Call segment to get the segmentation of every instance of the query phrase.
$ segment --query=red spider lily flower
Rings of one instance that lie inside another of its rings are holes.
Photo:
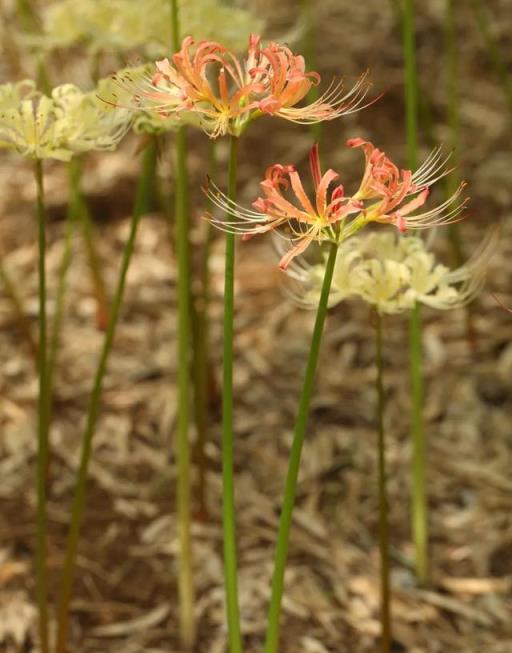
[[[260,185],[263,195],[254,202],[251,209],[242,207],[227,197],[215,184],[209,183],[204,192],[213,204],[227,214],[226,218],[206,217],[221,230],[242,235],[244,239],[285,226],[291,231],[293,246],[281,259],[280,266],[284,270],[296,256],[304,252],[313,241],[329,241],[341,244],[371,222],[396,225],[402,231],[409,229],[418,230],[459,221],[468,199],[456,202],[466,184],[461,184],[456,192],[442,204],[428,211],[415,213],[426,202],[431,185],[447,173],[445,165],[449,157],[443,157],[441,148],[436,148],[417,171],[399,170],[384,153],[362,139],[348,140],[348,147],[363,147],[366,155],[366,167],[358,191],[352,196],[346,196],[342,185],[334,185],[340,175],[330,168],[325,174],[321,172],[317,145],[310,152],[310,165],[315,193],[313,202],[307,194],[295,166],[276,164],[268,168]]]
[[[310,200],[304,188],[299,174],[294,166],[277,164],[269,167],[260,186],[264,196],[257,199],[253,204],[255,210],[245,209],[234,203],[214,185],[210,184],[205,190],[206,195],[218,207],[227,213],[229,217],[227,221],[210,217],[211,221],[221,229],[241,234],[245,240],[257,234],[264,233],[285,225],[290,228],[295,245],[282,257],[279,265],[284,271],[293,258],[304,252],[313,241],[337,241],[348,236],[341,223],[351,214],[360,212],[364,204],[359,200],[345,196],[342,184],[330,187],[340,177],[332,168],[322,175],[319,161],[318,146],[314,145],[310,154],[310,167],[314,185],[315,195],[314,203]]]
[[[293,122],[307,124],[334,119],[364,108],[364,103],[369,87],[365,73],[348,93],[343,94],[342,82],[330,86],[325,94],[307,106],[297,107],[313,86],[320,82],[320,76],[314,72],[306,72],[304,58],[295,54],[287,47],[273,42],[262,48],[259,36],[251,35],[244,60],[239,60],[232,51],[216,42],[204,41],[196,44],[190,36],[183,40],[181,49],[172,58],[156,62],[157,71],[152,78],[134,82],[130,79],[118,78],[117,83],[131,93],[134,105],[139,109],[158,112],[165,116],[176,115],[190,119],[195,114],[205,132],[212,138],[228,134],[239,136],[251,120],[264,114],[274,115]]]
[[[461,220],[460,216],[468,200],[464,200],[453,206],[454,202],[460,195],[466,183],[461,183],[455,193],[442,204],[427,212],[419,214],[412,213],[425,204],[432,185],[451,171],[445,167],[450,156],[443,158],[442,147],[435,148],[418,170],[414,173],[410,170],[399,169],[385,154],[371,143],[360,138],[347,140],[347,145],[352,148],[360,147],[364,151],[366,164],[363,178],[359,188],[354,197],[363,201],[378,200],[365,206],[366,222],[394,223],[402,233],[408,229],[421,229],[439,225],[452,223]],[[402,204],[407,198],[411,198],[406,204]]]

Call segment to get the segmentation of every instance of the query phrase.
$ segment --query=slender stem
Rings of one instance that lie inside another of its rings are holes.
[[[49,454],[49,401],[47,367],[47,330],[46,307],[46,268],[45,264],[46,242],[46,223],[44,199],[43,168],[42,161],[38,159],[35,163],[35,176],[37,188],[38,246],[39,252],[38,266],[39,284],[39,311],[38,315],[39,337],[39,362],[38,366],[39,382],[38,417],[37,491],[36,548],[36,589],[39,618],[39,632],[41,653],[49,653],[48,633],[47,561],[47,539],[48,533],[46,507],[46,473]]]
[[[421,127],[425,143],[432,148],[436,145],[436,140],[434,134],[434,118],[427,88],[422,84],[420,79],[417,79],[418,88],[417,91],[417,111],[418,121]],[[403,0],[391,0],[392,9],[395,14],[395,19],[397,27],[402,34],[403,32]]]
[[[235,241],[234,234],[226,233],[224,307],[223,378],[222,415],[222,465],[223,487],[223,533],[226,601],[228,627],[229,653],[241,653],[242,649],[239,608],[237,567],[236,533],[235,520],[234,469],[233,442],[234,438],[233,425],[233,349],[234,319],[234,287]],[[230,200],[236,201],[238,139],[231,135],[228,178],[228,196]]]
[[[195,644],[196,628],[194,610],[194,591],[192,566],[191,513],[190,482],[189,405],[190,401],[189,389],[190,377],[190,314],[191,310],[188,191],[187,148],[185,127],[176,132],[176,189],[175,193],[176,245],[178,260],[178,415],[176,450],[177,472],[177,512],[180,552],[178,585],[180,610],[180,630],[182,646],[189,649]],[[179,9],[177,0],[170,0],[172,51],[178,51],[180,38]]]
[[[411,313],[409,328],[409,358],[411,382],[412,420],[412,527],[415,547],[415,565],[417,577],[421,584],[425,584],[428,579],[428,516],[426,482],[426,440],[425,436],[422,411],[424,391],[422,369],[422,323],[420,305],[416,304]]]
[[[174,53],[178,52],[180,48],[180,43],[181,35],[180,30],[179,11],[178,0],[170,0],[170,12],[171,34],[171,48]]]
[[[321,340],[327,309],[329,295],[337,252],[337,245],[333,243],[330,248],[325,270],[324,277],[309,353],[303,386],[298,409],[284,490],[284,495],[277,540],[269,610],[268,615],[264,653],[277,653],[279,640],[279,624],[284,585],[285,570],[288,554],[289,538],[296,492],[302,449],[307,427],[311,399]]]
[[[452,0],[446,0],[445,13],[445,36],[447,87],[447,120],[450,136],[450,148],[452,152],[453,167],[457,166],[459,155],[460,125],[458,87],[457,43],[455,13]],[[450,224],[447,229],[452,251],[455,267],[462,265],[464,259],[458,224]],[[454,168],[446,178],[446,193],[449,198],[455,191],[458,185],[458,175]]]
[[[378,398],[378,472],[379,538],[381,586],[381,653],[389,653],[391,649],[391,640],[390,571],[389,544],[389,504],[387,490],[386,456],[384,423],[385,401],[383,378],[383,320],[381,315],[377,313],[376,322],[376,363],[377,369],[376,386]]]
[[[460,106],[458,88],[457,24],[454,8],[454,0],[446,0],[445,11],[445,38],[447,85],[447,120],[450,136],[450,148],[452,152],[453,169],[446,178],[446,193],[447,199],[453,195],[459,184],[459,176],[457,172],[460,148]],[[464,261],[464,252],[459,224],[448,224],[448,237],[450,242],[454,267],[460,267]],[[465,307],[465,315],[467,338],[472,345],[476,345],[476,336],[472,316],[471,305]]]
[[[60,337],[64,310],[64,305],[67,283],[67,277],[72,257],[72,242],[76,221],[80,207],[79,184],[79,167],[72,165],[73,161],[68,165],[70,196],[64,242],[64,249],[59,268],[55,310],[53,318],[49,345],[48,362],[48,380],[50,391],[50,396],[53,397],[53,390],[55,370],[60,341]]]
[[[190,398],[189,394],[190,374],[190,275],[189,252],[189,223],[187,193],[186,133],[183,127],[176,133],[176,156],[177,160],[176,173],[176,242],[178,261],[178,395],[178,418],[176,448],[177,474],[177,507],[180,550],[179,573],[180,621],[181,640],[184,647],[189,648],[193,646],[195,638],[194,595],[192,567],[191,518],[190,480],[189,410]]]
[[[316,55],[315,32],[315,18],[316,4],[311,0],[302,0],[302,10],[305,27],[304,36],[304,54],[307,66],[311,70],[316,70]],[[311,132],[316,141],[320,144],[323,131],[323,122],[318,122],[310,125]],[[319,96],[319,91],[317,86],[312,86],[308,96],[308,102],[313,102],[317,100]]]
[[[209,263],[214,229],[210,221],[206,221],[201,263],[200,280],[200,293],[197,300],[195,313],[193,362],[194,374],[194,384],[195,418],[197,434],[198,492],[199,511],[203,519],[208,516],[207,496],[207,459],[205,450],[208,438],[209,418],[210,359],[209,352],[209,311],[210,278]],[[209,178],[216,178],[216,141],[211,140],[209,154]]]
[[[493,34],[486,5],[480,0],[471,0],[472,7],[482,36],[485,42],[491,62],[502,85],[510,111],[512,112],[512,77],[506,62],[502,55],[496,39]]]
[[[405,73],[405,99],[406,121],[407,151],[409,167],[414,170],[417,167],[418,151],[417,136],[418,92],[418,84],[416,62],[415,29],[414,12],[414,0],[404,0],[404,6],[402,26],[403,32],[403,42]]]
[[[423,399],[424,393],[422,367],[422,322],[420,305],[417,303],[411,313],[409,325],[409,358],[411,382],[411,424],[412,446],[412,528],[415,551],[415,565],[417,578],[422,583],[426,583],[428,576],[428,530],[425,479],[425,454],[426,446],[423,419]],[[403,41],[405,65],[405,92],[406,125],[409,167],[414,170],[417,166],[417,134],[418,88],[416,61],[414,11],[414,0],[404,0],[403,27]]]
[[[67,276],[71,261],[72,255],[72,240],[79,207],[78,203],[80,199],[76,194],[73,181],[71,178],[70,182],[71,192],[71,200],[68,209],[64,246],[64,250],[59,268],[58,277],[58,283],[55,304],[55,309],[50,330],[48,350],[47,376],[49,399],[49,424],[52,420],[55,400],[54,393],[54,388],[55,372],[60,341],[61,330],[64,311],[64,305],[67,283]],[[50,453],[47,460],[46,478],[50,480],[50,472],[52,461],[52,457]],[[70,177],[74,176],[71,172]],[[70,166],[70,173],[72,169]]]
[[[142,213],[141,207],[145,205],[149,182],[145,175],[140,175],[138,182],[135,203],[129,236],[124,249],[117,286],[108,323],[89,401],[86,423],[82,444],[80,464],[76,480],[60,590],[57,617],[57,638],[56,653],[65,653],[67,649],[67,641],[69,622],[69,612],[72,587],[80,529],[84,513],[87,476],[92,449],[92,443],[99,411],[104,378],[110,353],[112,348],[124,292],[127,273],[133,252],[137,231]],[[145,149],[144,157],[151,156],[150,148],[152,144]]]
[[[15,315],[16,325],[28,344],[36,365],[38,365],[38,346],[33,334],[30,322],[25,312],[22,300],[17,291],[16,287],[7,270],[4,264],[2,255],[0,253],[0,281],[7,297],[10,301]]]

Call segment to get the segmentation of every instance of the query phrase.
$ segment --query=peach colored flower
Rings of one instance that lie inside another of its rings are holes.
[[[237,205],[230,200],[212,183],[205,191],[210,200],[232,218],[227,220],[211,218],[212,222],[221,229],[242,234],[244,239],[273,230],[284,225],[289,226],[295,244],[281,259],[280,268],[285,269],[293,258],[304,251],[312,241],[332,240],[337,241],[340,236],[340,228],[347,217],[351,214],[360,212],[363,206],[362,201],[345,196],[342,184],[331,187],[340,175],[330,168],[325,174],[321,175],[318,148],[316,144],[310,151],[310,165],[315,193],[314,202],[310,200],[304,188],[299,174],[294,166],[277,164],[271,166],[266,170],[265,179],[259,184],[264,194],[253,203],[254,210],[246,209]]]
[[[292,259],[305,251],[312,241],[329,241],[341,244],[371,222],[396,225],[402,233],[408,229],[418,230],[459,221],[467,200],[457,201],[465,185],[461,184],[452,197],[433,209],[416,214],[426,201],[432,184],[447,173],[445,166],[447,159],[437,147],[417,171],[399,170],[384,153],[362,139],[350,139],[348,147],[364,147],[366,164],[361,184],[354,195],[346,196],[342,185],[334,185],[340,176],[331,168],[322,176],[317,145],[310,152],[310,165],[315,194],[314,201],[310,200],[304,188],[299,174],[294,166],[277,164],[268,168],[260,185],[263,195],[254,202],[251,209],[245,208],[230,200],[216,185],[209,183],[205,193],[214,205],[228,215],[222,218],[207,216],[219,229],[242,235],[244,239],[285,226],[291,232],[292,248],[281,258],[280,267],[285,270]]]
[[[189,118],[197,117],[203,130],[213,139],[226,134],[240,135],[251,120],[264,114],[277,116],[293,122],[307,124],[336,118],[362,108],[369,87],[365,73],[348,93],[344,94],[342,83],[332,83],[323,96],[303,107],[296,107],[320,80],[318,73],[305,71],[304,57],[293,54],[288,47],[273,42],[262,48],[259,36],[250,35],[246,56],[242,61],[229,49],[216,42],[204,41],[197,43],[189,36],[184,39],[180,50],[172,58],[156,62],[157,71],[152,78],[135,84],[121,76],[117,82],[132,92],[135,107],[167,115],[173,114]]]
[[[412,215],[415,211],[425,204],[430,192],[430,187],[438,180],[451,171],[445,167],[449,157],[443,157],[442,148],[435,148],[419,169],[414,173],[410,170],[400,169],[380,150],[371,143],[360,138],[355,138],[347,140],[347,145],[352,148],[361,147],[365,155],[365,169],[360,186],[354,197],[363,201],[378,200],[365,206],[367,222],[393,223],[403,232],[409,229],[420,229],[455,222],[461,219],[460,215],[468,200],[464,200],[453,207],[454,202],[460,195],[465,185],[464,181],[452,196],[444,203],[428,212]],[[402,203],[409,198],[408,203]]]

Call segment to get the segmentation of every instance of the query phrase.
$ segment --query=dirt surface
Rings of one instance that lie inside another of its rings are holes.
[[[491,293],[512,306],[511,273],[512,246],[510,112],[486,52],[470,3],[458,3],[459,76],[461,100],[460,175],[468,180],[472,201],[468,220],[459,228],[464,253],[470,255],[492,223],[502,222],[500,242],[490,264],[487,287],[469,309],[474,338],[468,341],[467,311],[424,311],[425,422],[429,452],[428,484],[431,530],[431,585],[417,587],[411,565],[409,394],[406,317],[386,318],[385,349],[395,651],[411,653],[511,653],[512,644],[512,316],[499,307]],[[107,377],[94,448],[74,595],[70,651],[81,653],[153,653],[179,651],[176,582],[178,541],[176,536],[174,439],[176,412],[175,298],[176,265],[165,216],[156,211],[143,219],[127,283],[126,298]],[[348,301],[329,313],[305,448],[287,572],[282,627],[282,653],[374,653],[379,635],[374,338],[373,318],[365,305]],[[291,436],[314,317],[284,300],[272,245],[262,238],[238,244],[235,393],[237,519],[242,623],[247,653],[262,650],[276,532]],[[33,573],[37,383],[33,359],[4,292],[0,297],[0,652],[37,651]],[[382,99],[367,111],[326,126],[323,137],[324,165],[342,170],[348,189],[362,172],[360,155],[342,146],[348,136],[369,137],[405,167],[401,41],[392,2],[323,2],[317,13],[317,66],[327,77],[341,71],[350,81],[367,68]],[[48,510],[50,525],[49,562],[52,597],[57,589],[87,401],[103,335],[95,323],[95,306],[82,238],[76,235],[56,377]],[[214,378],[211,406],[211,437],[208,447],[208,517],[193,522],[199,640],[197,653],[223,653],[227,648],[222,583],[221,483],[219,445],[223,240],[217,236],[212,255],[211,355]],[[98,247],[109,292],[113,292],[129,221],[140,143],[130,136],[117,153],[88,157],[83,185],[95,222]],[[13,155],[0,155],[0,238],[2,259],[17,288],[35,335],[37,310],[36,227],[33,212],[35,192],[30,165]],[[449,141],[446,123],[447,94],[443,58],[443,2],[436,0],[418,9],[418,66],[432,125],[421,132],[422,153],[427,154],[430,140]],[[240,148],[240,198],[253,200],[265,166],[275,162],[305,164],[312,138],[308,130],[265,119],[255,124]],[[64,245],[67,175],[62,163],[45,164],[49,213],[48,238],[49,312],[53,312],[58,270]],[[191,155],[194,243],[202,243],[204,201],[197,189],[205,176],[206,138],[194,134]],[[272,36],[296,33],[297,3],[260,3]],[[493,30],[510,65],[512,54],[508,0],[493,1]],[[161,143],[161,185],[170,190],[172,140]],[[434,246],[445,261],[451,260],[446,233],[439,231]],[[218,143],[219,170],[226,159],[226,143]],[[22,77],[4,61],[5,80]],[[70,75],[80,68],[74,59],[69,64]],[[30,74],[32,61],[21,59]],[[200,246],[193,249],[199,267]]]

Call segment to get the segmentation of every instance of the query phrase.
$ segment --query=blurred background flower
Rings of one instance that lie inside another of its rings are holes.
[[[331,307],[347,299],[356,298],[362,299],[383,314],[401,313],[412,309],[417,302],[439,310],[447,310],[461,307],[472,301],[482,288],[489,262],[497,247],[497,235],[494,231],[485,238],[475,254],[462,266],[453,270],[439,262],[424,240],[418,237],[402,235],[383,230],[355,236],[340,246],[334,271],[329,303]],[[292,294],[302,306],[316,308],[320,294],[324,266],[323,262],[312,265],[303,260],[296,260],[289,268],[288,275],[303,287],[293,290]]]

